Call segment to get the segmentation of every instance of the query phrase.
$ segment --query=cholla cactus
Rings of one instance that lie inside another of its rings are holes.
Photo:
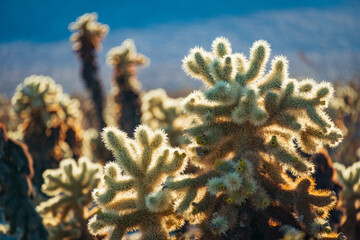
[[[24,141],[27,145],[31,154],[34,159],[34,167],[35,173],[33,181],[38,190],[43,184],[42,174],[46,169],[57,167],[59,161],[65,156],[72,157],[78,157],[81,153],[81,139],[80,135],[81,131],[81,113],[78,108],[80,104],[75,100],[70,99],[69,96],[63,93],[61,86],[56,84],[54,80],[49,77],[33,75],[25,79],[23,83],[18,86],[12,99],[12,105],[15,112],[24,119],[21,127],[24,137]]]
[[[142,112],[142,116],[141,120],[142,124],[147,124],[150,128],[155,129],[161,128],[165,130],[169,137],[170,142],[172,146],[179,146],[189,142],[187,140],[182,134],[185,126],[191,123],[192,119],[183,113],[181,105],[181,98],[174,99],[168,96],[164,89],[157,89],[156,90],[152,90],[146,93],[142,98],[143,103],[141,107]]]
[[[360,162],[356,162],[351,166],[347,168],[343,165],[339,163],[335,163],[334,166],[337,171],[339,180],[344,184],[345,188],[342,194],[343,206],[345,209],[346,216],[345,214],[346,219],[342,225],[341,230],[345,232],[350,239],[360,239],[360,224],[359,220],[360,208],[356,202],[360,200]]]
[[[249,225],[239,222],[246,229],[250,229],[261,211],[265,219],[274,221],[279,225],[290,225],[304,231],[309,236],[325,239],[333,239],[344,238],[343,234],[339,235],[332,232],[326,220],[329,210],[336,204],[336,197],[329,191],[319,191],[314,189],[315,182],[308,176],[313,172],[313,164],[299,154],[294,143],[294,139],[303,152],[314,153],[323,145],[336,146],[342,138],[341,134],[324,112],[333,91],[331,84],[324,82],[319,84],[309,79],[301,81],[288,78],[288,63],[285,57],[279,56],[272,61],[270,72],[265,73],[265,67],[270,55],[270,45],[264,40],[256,41],[250,51],[250,59],[239,53],[232,53],[231,45],[227,39],[221,37],[214,40],[211,53],[201,48],[193,48],[183,62],[183,68],[190,76],[202,80],[207,88],[203,91],[195,91],[184,100],[185,113],[197,115],[201,119],[184,132],[193,139],[193,144],[188,148],[190,159],[205,169],[202,173],[178,178],[171,178],[167,181],[166,188],[186,193],[177,211],[182,213],[192,221],[191,215],[195,216],[195,223],[202,219],[205,232],[213,232],[223,237],[238,224],[244,206],[250,206],[256,213]],[[264,226],[257,230],[257,235],[264,239],[271,226],[266,226],[266,220]],[[284,211],[272,211],[278,204],[282,205]],[[215,209],[219,209],[214,216],[209,216]],[[211,233],[207,235],[209,239],[213,238]],[[295,180],[289,177],[289,171]]]
[[[44,218],[50,233],[50,239],[92,239],[87,229],[87,220],[91,214],[88,210],[92,201],[91,192],[99,183],[102,172],[102,165],[97,163],[92,163],[87,157],[81,157],[77,163],[72,159],[66,159],[60,162],[60,167],[57,169],[46,170],[43,174],[45,182],[42,186],[42,191],[52,198],[39,204],[37,210]],[[68,224],[72,216],[74,219],[72,224]],[[47,218],[50,212],[52,216]]]
[[[110,110],[116,112],[115,120],[119,127],[131,137],[136,126],[140,124],[141,112],[141,102],[139,90],[140,88],[140,84],[136,76],[136,70],[135,66],[142,65],[147,65],[149,62],[148,58],[141,54],[137,53],[135,45],[131,39],[126,39],[121,46],[112,48],[107,54],[107,62],[109,65],[114,67],[114,82],[115,86],[113,96],[114,94],[114,107]]]
[[[141,239],[146,240],[155,239],[160,240],[169,238],[168,232],[182,224],[181,219],[175,214],[173,202],[173,194],[166,190],[160,191],[165,180],[166,176],[175,176],[184,169],[186,163],[185,158],[185,154],[178,149],[173,149],[167,145],[167,139],[165,135],[162,131],[152,131],[148,127],[140,125],[135,132],[135,139],[129,139],[125,132],[120,131],[115,128],[111,127],[106,128],[102,134],[105,144],[113,153],[117,162],[109,162],[105,167],[103,179],[98,189],[95,190],[93,195],[94,199],[101,209],[89,222],[89,229],[93,235],[109,233],[109,239],[123,239],[123,236],[130,230],[139,228],[142,234]]]
[[[360,156],[354,157],[356,155],[356,151],[360,146],[360,86],[359,82],[353,82],[348,85],[342,86],[341,85],[336,88],[336,97],[330,101],[329,106],[329,112],[335,119],[335,120],[341,128],[344,134],[344,139],[340,145],[335,149],[331,153],[332,157],[335,161],[340,162],[348,166],[355,162],[360,160]]]
[[[58,102],[64,113],[64,121],[67,127],[65,141],[70,147],[74,158],[77,159],[82,155],[82,143],[83,139],[82,134],[82,113],[80,110],[80,103],[78,99],[74,99],[70,98],[68,94],[60,94],[59,97]]]
[[[25,145],[21,143],[8,138],[4,124],[0,123],[0,206],[3,210],[3,216],[5,220],[9,222],[10,227],[8,233],[11,235],[18,235],[20,240],[30,240],[35,239],[42,240],[46,240],[48,235],[43,225],[40,217],[36,211],[31,201],[32,191],[31,177],[33,176],[32,159]]]
[[[103,94],[103,89],[99,78],[97,74],[98,70],[98,65],[97,67],[95,52],[101,48],[101,42],[105,37],[109,30],[108,26],[97,22],[97,13],[87,13],[77,18],[76,22],[74,22],[69,25],[69,29],[76,32],[71,36],[71,40],[73,43],[73,47],[74,51],[78,53],[79,57],[82,61],[82,76],[89,91],[91,95],[96,111],[99,122],[100,128],[101,130],[105,126],[105,122],[103,118],[104,99]]]

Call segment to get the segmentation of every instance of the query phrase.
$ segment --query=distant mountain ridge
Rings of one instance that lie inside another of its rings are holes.
[[[198,20],[187,23],[155,24],[145,28],[132,28],[112,30],[104,42],[103,50],[99,55],[100,71],[101,77],[106,89],[110,88],[111,69],[105,63],[105,54],[111,47],[119,45],[127,38],[133,38],[139,52],[149,57],[152,61],[150,67],[139,70],[139,77],[143,84],[144,89],[149,89],[161,87],[171,90],[182,88],[196,88],[201,85],[199,81],[191,79],[184,74],[181,68],[181,60],[190,48],[199,45],[209,50],[212,40],[218,36],[225,36],[232,42],[234,51],[241,52],[248,56],[250,47],[255,40],[264,39],[270,43],[273,49],[272,57],[281,54],[287,56],[290,61],[290,74],[294,77],[312,77],[320,81],[325,80],[330,81],[336,79],[345,80],[359,73],[360,59],[360,35],[358,31],[360,27],[360,4],[350,7],[322,9],[306,8],[295,10],[279,10],[265,11],[244,16],[224,16]],[[59,83],[63,85],[65,92],[73,92],[84,91],[84,87],[79,78],[79,67],[76,55],[72,53],[71,46],[68,40],[42,43],[20,41],[9,43],[0,43],[0,73],[1,92],[12,95],[16,86],[27,76],[34,74],[50,75]],[[101,22],[106,23],[101,15],[99,15]]]
[[[76,17],[86,12],[97,12],[100,17],[100,21],[109,24],[113,30],[124,28],[143,29],[156,24],[186,23],[211,18],[228,15],[242,16],[251,14],[256,12],[280,9],[284,10],[289,9],[309,7],[316,8],[327,8],[331,7],[335,8],[345,5],[351,6],[357,0],[328,0],[324,1],[302,0],[281,0],[273,1],[263,0],[243,1],[223,0],[220,2],[217,0],[188,0],[180,1],[158,0],[136,0],[132,1],[116,0],[105,0],[101,1],[95,0],[36,0],[32,1],[24,0],[8,1],[4,0],[0,2],[0,42],[18,41],[51,42],[63,40],[67,39],[68,34],[67,27],[70,22],[75,20]]]

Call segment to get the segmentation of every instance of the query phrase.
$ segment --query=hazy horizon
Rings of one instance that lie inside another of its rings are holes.
[[[126,2],[105,1],[100,4],[95,1],[77,1],[71,4],[66,0],[61,4],[57,1],[52,5],[44,0],[30,2],[23,1],[22,8],[17,8],[15,1],[0,1],[1,16],[0,53],[0,82],[2,86],[1,92],[11,96],[16,87],[27,76],[34,74],[51,76],[64,87],[65,92],[83,92],[85,89],[79,76],[79,64],[76,56],[72,51],[69,36],[68,24],[86,12],[98,12],[100,22],[110,25],[110,32],[104,41],[103,49],[98,56],[101,80],[108,91],[110,87],[111,68],[105,65],[105,55],[109,49],[120,44],[127,38],[133,38],[139,52],[149,57],[152,61],[150,66],[139,70],[139,78],[143,83],[143,89],[149,89],[162,87],[168,90],[183,88],[198,88],[201,83],[188,77],[181,71],[181,59],[187,54],[189,49],[195,46],[202,46],[206,49],[210,49],[211,41],[218,36],[227,37],[232,43],[234,51],[241,52],[248,56],[252,43],[259,39],[266,39],[272,46],[272,57],[279,55],[286,55],[290,62],[290,74],[294,77],[309,77],[321,81],[347,80],[359,73],[360,57],[360,18],[358,13],[360,9],[359,1],[276,1],[272,3],[268,1],[257,1],[247,4],[238,1],[231,5],[225,0],[216,8],[216,1],[199,2],[175,2],[171,4],[167,1],[145,2],[140,1]]]

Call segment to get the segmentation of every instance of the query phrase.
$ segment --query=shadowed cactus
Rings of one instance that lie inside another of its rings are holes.
[[[25,79],[23,83],[18,86],[12,99],[12,105],[15,112],[24,120],[20,129],[23,134],[23,140],[27,145],[34,160],[34,166],[35,174],[33,180],[35,186],[39,190],[43,182],[42,173],[47,169],[57,167],[59,161],[65,157],[76,157],[80,156],[82,147],[81,128],[81,114],[78,101],[70,98],[68,95],[63,93],[61,86],[56,84],[54,80],[49,77],[33,75]]]
[[[185,155],[180,150],[171,148],[167,144],[167,139],[165,135],[162,131],[153,131],[143,125],[136,128],[134,139],[129,139],[126,133],[111,127],[106,128],[103,132],[103,138],[106,145],[113,153],[117,161],[108,163],[105,167],[103,179],[98,189],[95,190],[93,196],[95,201],[99,206],[101,210],[89,221],[89,228],[92,234],[97,235],[107,234],[110,239],[123,239],[127,232],[133,229],[140,229],[141,233],[141,239],[145,240],[158,239],[156,240],[169,239],[169,231],[181,226],[183,223],[182,219],[178,217],[174,210],[174,197],[172,193],[165,190],[159,192],[167,176],[175,176],[184,169],[186,164]]]
[[[199,47],[190,50],[190,54],[183,59],[183,67],[187,74],[204,82],[206,90],[193,92],[184,101],[184,112],[197,116],[200,120],[184,131],[193,141],[188,150],[190,159],[204,169],[199,174],[169,178],[166,184],[167,189],[185,193],[183,199],[177,210],[193,223],[201,222],[204,233],[203,239],[233,239],[234,234],[242,239],[263,239],[279,231],[281,226],[288,225],[304,232],[306,236],[321,239],[345,239],[344,235],[333,232],[326,220],[329,210],[336,205],[336,195],[330,191],[314,189],[315,184],[310,176],[314,170],[313,164],[299,154],[293,142],[295,139],[301,150],[307,153],[314,153],[324,145],[334,147],[340,142],[342,135],[329,118],[324,111],[333,93],[331,84],[324,82],[318,84],[313,80],[308,79],[300,81],[288,77],[288,60],[282,56],[275,57],[271,64],[271,71],[265,72],[265,67],[270,55],[270,45],[265,41],[261,40],[254,43],[250,51],[249,60],[242,54],[232,52],[231,45],[227,39],[221,37],[214,40],[211,53]]]
[[[33,194],[32,189],[31,179],[33,175],[32,159],[25,145],[21,143],[8,138],[6,130],[3,124],[0,122],[0,206],[3,210],[3,218],[10,223],[8,234],[13,235],[17,235],[19,240],[31,240],[35,239],[42,240],[46,240],[48,235],[43,225],[40,217],[36,211],[31,201],[32,195]]]
[[[45,182],[42,186],[42,191],[52,198],[43,202],[35,209],[44,217],[44,221],[50,233],[50,239],[92,239],[87,229],[87,220],[92,214],[89,208],[92,202],[91,193],[94,188],[98,186],[102,172],[102,164],[92,163],[88,158],[82,157],[77,163],[72,159],[61,160],[59,169],[46,170],[43,174]]]
[[[135,127],[140,124],[141,113],[140,84],[136,75],[136,66],[149,65],[149,59],[141,54],[137,53],[135,45],[131,39],[127,39],[120,46],[112,48],[107,54],[107,63],[114,68],[114,74],[113,78],[114,86],[112,95],[114,96],[113,104],[111,111],[115,111],[115,121],[120,128],[130,136],[132,136]]]
[[[101,42],[105,37],[109,30],[108,26],[97,22],[97,13],[87,13],[77,18],[76,22],[74,22],[69,25],[69,30],[76,32],[71,36],[71,40],[73,43],[73,49],[78,55],[82,62],[82,76],[85,82],[86,87],[90,93],[94,105],[96,110],[97,117],[99,121],[99,129],[105,128],[105,122],[103,117],[104,99],[103,92],[103,88],[100,80],[98,76],[98,68],[95,54],[97,50],[101,49]]]

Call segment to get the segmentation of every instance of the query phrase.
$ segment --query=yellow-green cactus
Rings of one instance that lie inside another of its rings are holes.
[[[184,114],[182,110],[181,98],[172,98],[168,96],[164,89],[157,89],[156,90],[152,90],[146,93],[142,98],[143,105],[141,106],[142,114],[141,122],[147,125],[153,129],[163,128],[169,137],[171,145],[176,146],[180,146],[189,142],[187,140],[182,134],[185,127],[191,123],[193,119]]]
[[[107,55],[107,63],[114,68],[114,73],[113,78],[114,86],[112,93],[113,98],[112,101],[111,113],[115,114],[115,121],[120,128],[131,136],[136,126],[140,124],[141,113],[140,84],[137,78],[136,73],[136,66],[146,65],[150,62],[148,58],[141,54],[137,53],[135,45],[131,39],[126,39],[120,46],[110,49]]]
[[[107,163],[100,186],[94,192],[93,197],[95,201],[99,206],[100,210],[89,222],[89,229],[93,235],[100,235],[105,234],[109,236],[109,239],[117,240],[122,239],[127,232],[133,229],[140,229],[141,233],[141,239],[146,240],[154,240],[169,239],[169,231],[178,227],[183,223],[174,210],[174,203],[173,194],[165,189],[161,192],[166,176],[175,176],[184,169],[186,162],[185,154],[178,149],[172,148],[167,145],[167,138],[163,131],[152,131],[148,127],[140,125],[136,130],[134,134],[134,139],[129,139],[125,133],[113,127],[106,127],[102,134],[106,146],[113,152],[116,161]]]
[[[275,220],[284,225],[288,224],[283,215],[266,210],[280,203],[289,213],[293,211],[292,223],[310,236],[325,239],[335,239],[342,238],[337,233],[329,233],[326,219],[328,212],[336,204],[336,197],[329,191],[318,191],[314,189],[314,182],[309,176],[314,170],[313,164],[299,154],[294,143],[294,140],[303,152],[314,153],[324,145],[334,147],[339,143],[342,137],[340,130],[336,128],[324,111],[334,91],[330,83],[317,83],[313,80],[308,79],[300,81],[288,77],[288,60],[282,56],[275,57],[271,63],[271,70],[267,73],[265,67],[270,56],[270,45],[262,40],[255,42],[250,50],[249,60],[242,54],[232,52],[231,45],[227,39],[221,37],[214,40],[211,53],[199,47],[191,49],[189,55],[183,59],[183,68],[187,74],[204,82],[206,90],[193,92],[184,101],[185,113],[197,116],[200,120],[184,131],[193,141],[188,150],[190,159],[204,169],[200,174],[169,179],[166,185],[168,189],[184,193],[183,200],[178,208],[178,212],[183,213],[191,222],[195,215],[195,222],[208,222],[212,231],[220,235],[235,226],[238,220],[238,209],[246,203],[256,211],[264,212],[267,218]],[[210,217],[215,205],[218,206],[220,200],[221,207],[215,218]],[[297,180],[292,180],[286,172],[290,172]],[[269,229],[265,226],[260,232]],[[195,214],[191,209],[196,208]]]
[[[81,154],[82,143],[81,134],[81,114],[78,101],[69,97],[68,95],[62,92],[62,87],[56,83],[51,77],[32,75],[24,80],[23,84],[19,84],[12,99],[12,105],[15,113],[24,120],[21,126],[21,130],[23,134],[23,140],[27,145],[31,154],[34,159],[34,165],[35,173],[33,181],[39,191],[43,182],[42,173],[47,169],[57,167],[60,160],[66,157],[73,157],[78,158]]]
[[[50,233],[50,239],[62,239],[66,237],[69,239],[92,239],[87,229],[87,220],[91,214],[89,208],[92,202],[91,192],[99,183],[102,173],[102,165],[97,163],[92,163],[87,157],[81,157],[77,162],[72,159],[61,160],[59,169],[52,169],[46,170],[43,174],[45,182],[42,186],[42,191],[52,198],[43,202],[37,207],[37,211],[44,217],[44,221]],[[73,223],[69,225],[69,221],[74,217]]]

